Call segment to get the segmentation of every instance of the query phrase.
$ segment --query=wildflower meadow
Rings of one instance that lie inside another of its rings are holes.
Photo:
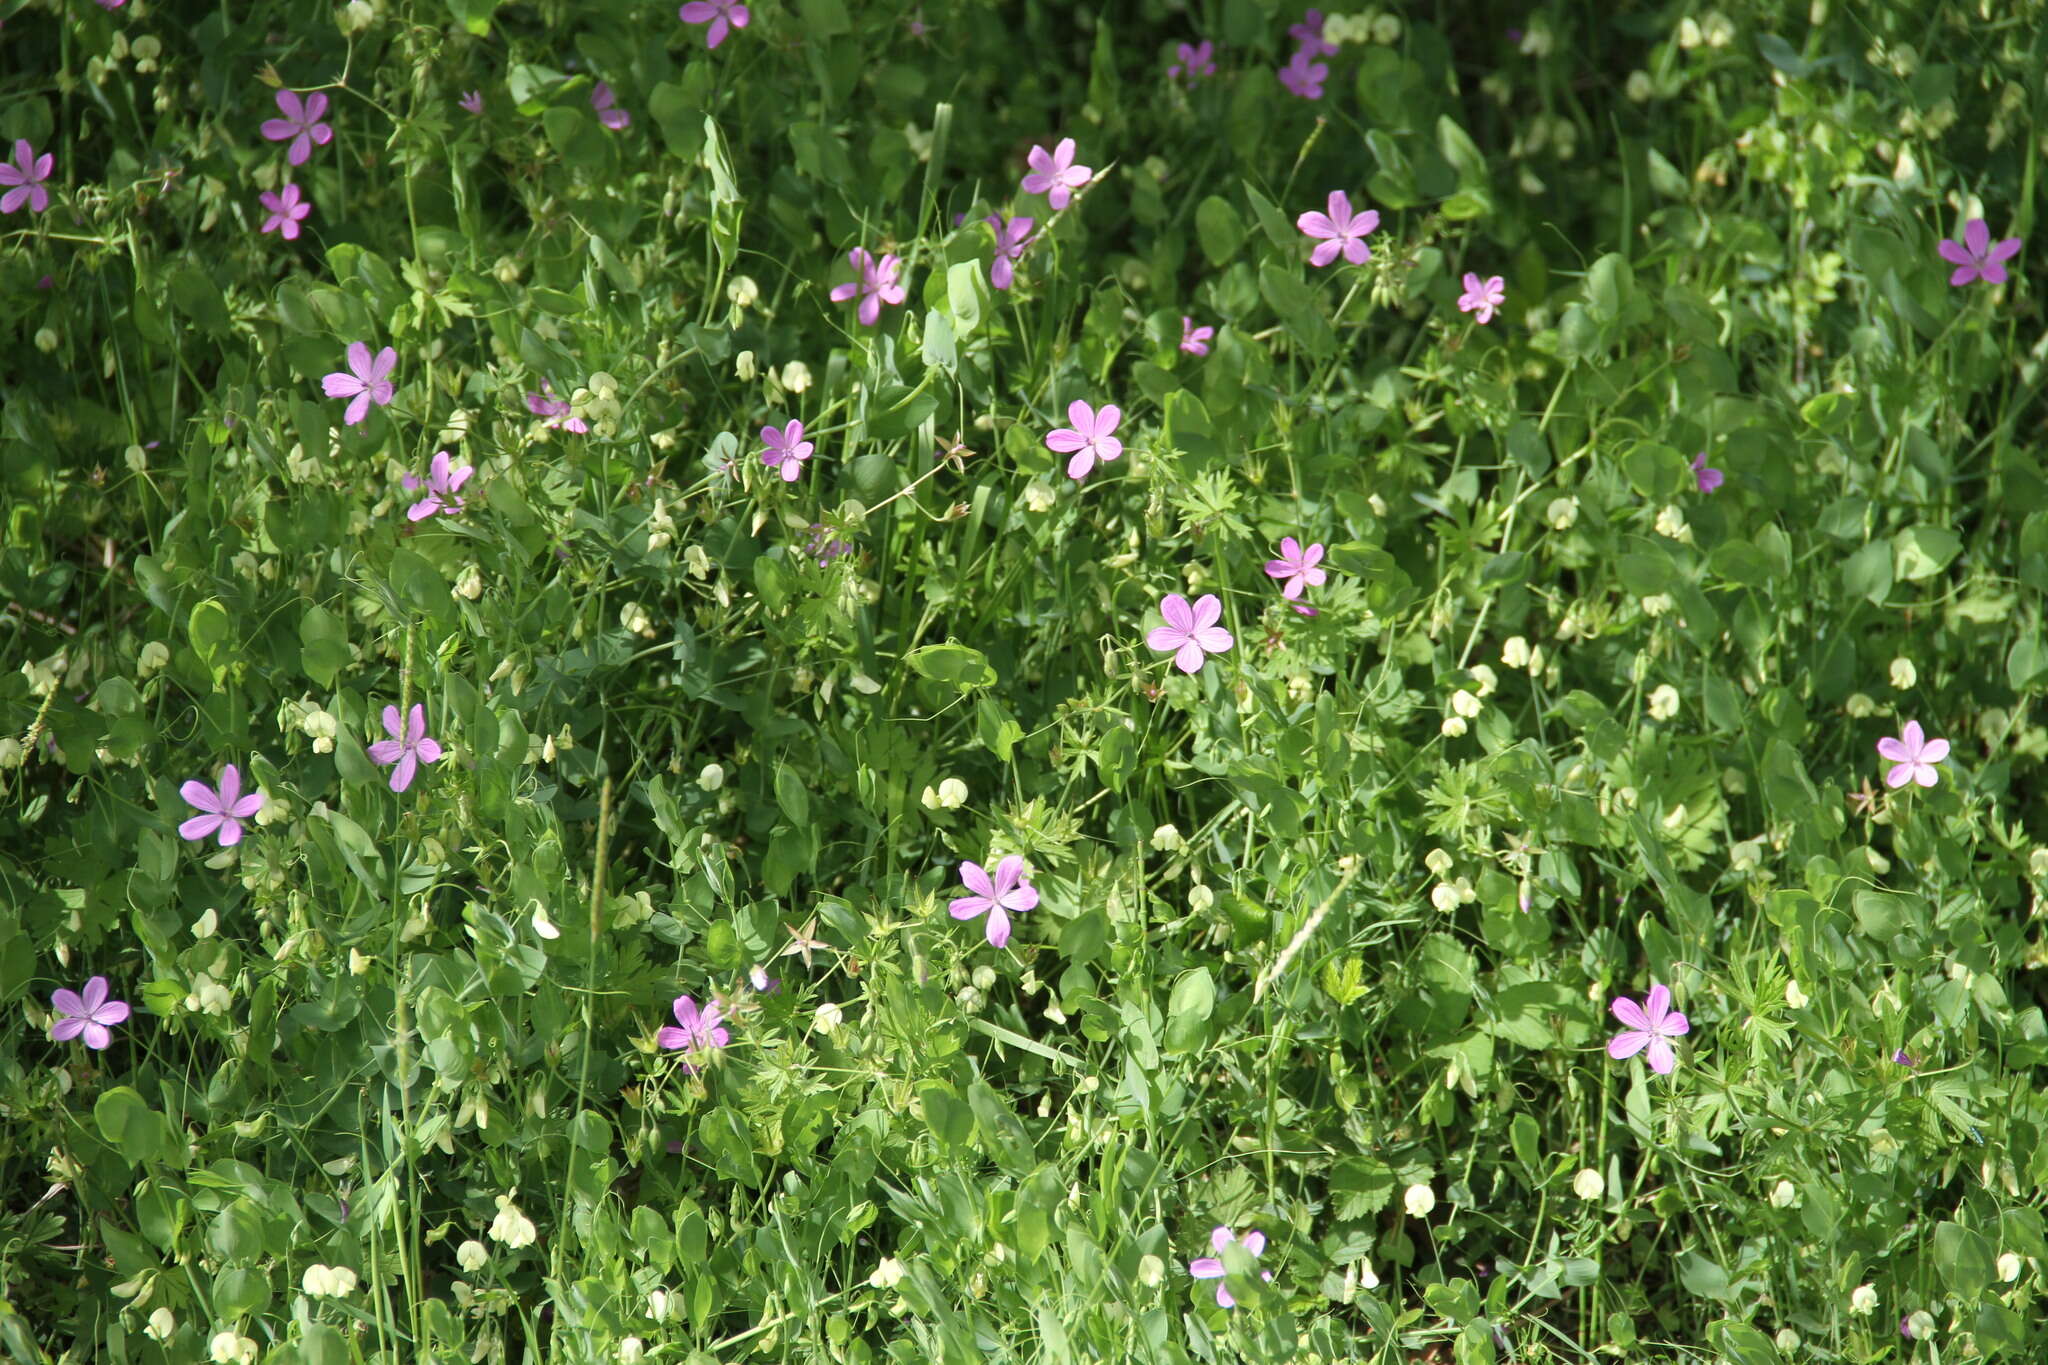
[[[2033,208],[2048,199],[2048,2],[1939,0],[1304,7],[1292,0],[245,0],[5,0],[0,18],[0,1353],[6,1365],[1082,1365],[1775,1365],[2048,1361],[2048,629],[2048,278]]]

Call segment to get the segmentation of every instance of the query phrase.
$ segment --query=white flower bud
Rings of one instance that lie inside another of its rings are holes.
[[[1531,653],[1529,643],[1525,636],[1517,635],[1506,641],[1503,647],[1502,660],[1505,665],[1511,668],[1522,669],[1527,667]]]
[[[784,366],[781,376],[781,385],[792,394],[802,394],[811,386],[812,376],[807,366],[801,361],[791,361]]]
[[[1875,714],[1876,706],[1873,700],[1865,694],[1859,692],[1850,695],[1844,703],[1844,711],[1850,718],[1863,719]]]
[[[171,1309],[161,1305],[153,1311],[144,1330],[146,1335],[161,1343],[167,1341],[176,1332],[176,1319]]]
[[[1680,705],[1680,697],[1675,688],[1668,684],[1663,684],[1654,689],[1648,700],[1648,708],[1651,718],[1659,720],[1668,720],[1677,715]]]
[[[1546,510],[1546,520],[1555,530],[1564,531],[1570,529],[1578,519],[1579,503],[1575,496],[1552,499]]]
[[[486,1234],[509,1248],[517,1249],[532,1245],[537,1240],[538,1231],[535,1225],[513,1202],[510,1195],[497,1196],[498,1212]]]
[[[644,1343],[639,1336],[627,1336],[619,1341],[617,1348],[617,1357],[620,1365],[639,1365],[644,1356]]]
[[[1421,1218],[1429,1214],[1435,1206],[1436,1198],[1432,1188],[1428,1184],[1418,1183],[1408,1187],[1403,1196],[1404,1207],[1411,1217]]]
[[[818,1007],[814,1016],[814,1024],[818,1031],[829,1035],[840,1027],[844,1018],[843,1010],[838,1004],[828,1001]]]
[[[885,1257],[880,1261],[868,1280],[869,1286],[881,1289],[893,1289],[902,1281],[906,1274],[906,1268],[901,1261],[893,1257]]]
[[[2011,1283],[2018,1280],[2023,1270],[2023,1264],[2020,1256],[2012,1252],[2006,1252],[1999,1256],[1997,1262],[1997,1275],[2002,1282]]]
[[[1873,1285],[1866,1283],[1853,1290],[1850,1299],[1850,1312],[1860,1315],[1866,1315],[1874,1311],[1878,1303],[1878,1296]]]
[[[1897,657],[1891,663],[1889,673],[1890,683],[1895,690],[1909,690],[1917,683],[1917,672],[1913,663],[1905,657]]]
[[[1794,1009],[1804,1009],[1810,1002],[1810,998],[1796,980],[1788,980],[1784,994],[1785,1000],[1788,1006]]]
[[[1150,845],[1154,850],[1165,852],[1177,850],[1183,846],[1182,836],[1174,825],[1168,823],[1157,826],[1150,839]]]
[[[737,378],[744,382],[752,382],[756,377],[757,373],[755,353],[751,350],[743,350],[737,354],[735,362],[735,371]]]
[[[1774,1186],[1770,1195],[1770,1203],[1777,1208],[1789,1208],[1796,1205],[1799,1197],[1797,1188],[1790,1180],[1781,1179]]]
[[[482,1268],[488,1261],[488,1251],[482,1242],[472,1238],[464,1241],[457,1247],[456,1256],[459,1266],[466,1272],[474,1272]]]
[[[1582,1200],[1593,1201],[1601,1198],[1605,1191],[1605,1180],[1599,1171],[1589,1167],[1579,1171],[1574,1179],[1573,1188],[1575,1195]]]

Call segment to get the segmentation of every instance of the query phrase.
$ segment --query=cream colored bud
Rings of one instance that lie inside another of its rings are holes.
[[[1458,716],[1453,715],[1444,718],[1440,726],[1440,733],[1446,737],[1461,737],[1467,733],[1468,727],[1466,720]]]
[[[537,1227],[512,1201],[511,1195],[497,1196],[498,1212],[486,1233],[489,1237],[510,1248],[517,1249],[532,1245],[537,1241],[538,1233]]]
[[[1627,98],[1636,103],[1647,102],[1654,94],[1651,78],[1646,72],[1638,70],[1631,73],[1627,79],[1624,87]]]
[[[1150,837],[1150,846],[1157,851],[1167,852],[1176,850],[1184,846],[1180,833],[1174,825],[1167,823],[1157,827]]]
[[[724,785],[726,773],[722,765],[714,762],[705,765],[697,778],[697,784],[701,790],[708,792],[717,791]]]
[[[1504,642],[1502,653],[1502,662],[1510,668],[1523,669],[1528,665],[1531,653],[1529,643],[1525,636],[1517,635]]]
[[[880,1261],[868,1280],[869,1286],[881,1289],[893,1289],[906,1277],[906,1268],[901,1261],[893,1257],[885,1257]]]
[[[1043,513],[1055,505],[1056,494],[1049,485],[1035,480],[1025,487],[1021,496],[1026,509],[1033,513]]]
[[[1599,1200],[1604,1195],[1605,1187],[1604,1176],[1597,1170],[1589,1167],[1580,1170],[1574,1178],[1573,1189],[1576,1196],[1582,1200],[1590,1201]]]
[[[1866,694],[1858,692],[1850,695],[1844,703],[1844,711],[1850,718],[1863,719],[1876,713],[1876,703]]]
[[[1912,661],[1904,657],[1897,657],[1891,663],[1889,673],[1891,686],[1897,690],[1909,690],[1917,683],[1917,671]]]
[[[1483,709],[1483,704],[1478,696],[1468,691],[1460,690],[1452,693],[1450,699],[1451,709],[1457,714],[1469,720],[1479,717]]]
[[[1878,1303],[1878,1296],[1873,1284],[1866,1283],[1853,1290],[1850,1299],[1850,1312],[1860,1315],[1866,1315],[1874,1311]]]
[[[1997,1274],[2000,1282],[2011,1283],[2017,1281],[2023,1271],[2022,1257],[2012,1252],[2004,1252],[1997,1259]]]
[[[1456,887],[1448,883],[1439,883],[1431,892],[1431,902],[1440,912],[1448,914],[1456,910],[1460,903],[1460,898]]]
[[[741,350],[735,360],[735,374],[742,382],[751,382],[757,377],[756,354],[751,350]]]
[[[1579,513],[1578,499],[1574,496],[1554,498],[1549,504],[1546,510],[1546,519],[1553,528],[1560,531],[1568,530],[1575,524]]]
[[[1796,980],[1788,980],[1784,994],[1786,1004],[1792,1009],[1804,1009],[1810,1002],[1810,998]]]
[[[161,1343],[167,1341],[176,1331],[176,1319],[171,1309],[161,1305],[153,1311],[144,1330],[146,1335]]]
[[[480,1269],[488,1262],[488,1251],[482,1242],[472,1238],[464,1240],[457,1248],[456,1257],[459,1266],[466,1272],[474,1272]]]
[[[1673,599],[1668,594],[1654,594],[1641,599],[1641,605],[1644,613],[1652,618],[1659,617],[1671,610],[1674,605]]]
[[[1424,864],[1432,873],[1440,878],[1446,876],[1454,865],[1453,857],[1441,847],[1432,849],[1423,857]]]
[[[1658,720],[1668,720],[1676,716],[1680,707],[1680,698],[1676,689],[1668,684],[1662,684],[1652,691],[1648,700],[1648,710],[1651,717]]]
[[[829,1035],[835,1031],[842,1025],[844,1018],[843,1010],[838,1004],[828,1001],[818,1007],[814,1015],[814,1025],[819,1032]]]
[[[791,361],[784,366],[781,375],[781,385],[792,394],[802,394],[812,385],[812,375],[807,366],[801,361]]]
[[[1382,13],[1371,20],[1371,41],[1384,46],[1391,46],[1399,40],[1402,32],[1402,24],[1399,18],[1389,13]]]
[[[1774,1186],[1770,1195],[1770,1203],[1777,1208],[1789,1208],[1797,1205],[1799,1197],[1797,1188],[1790,1180],[1780,1179]]]
[[[644,1343],[639,1336],[627,1336],[619,1341],[617,1348],[617,1358],[620,1365],[640,1365],[644,1355]]]
[[[950,777],[942,780],[938,785],[937,794],[939,805],[945,809],[957,809],[964,805],[970,795],[966,783],[957,777]]]
[[[1149,1253],[1142,1256],[1138,1265],[1137,1276],[1140,1283],[1148,1288],[1155,1288],[1164,1282],[1166,1271],[1165,1262],[1159,1257]]]
[[[1404,1207],[1410,1216],[1420,1218],[1427,1216],[1435,1207],[1436,1197],[1432,1188],[1427,1183],[1418,1183],[1408,1187],[1404,1193],[1403,1199]]]
[[[746,275],[738,275],[727,285],[727,297],[734,306],[741,309],[749,308],[755,305],[759,297],[759,287],[751,277]]]

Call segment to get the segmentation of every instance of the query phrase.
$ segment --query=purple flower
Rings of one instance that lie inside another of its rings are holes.
[[[1891,1059],[1894,1063],[1909,1068],[1917,1066],[1916,1062],[1904,1048],[1900,1048],[1895,1051]]]
[[[288,163],[297,166],[307,161],[313,144],[324,146],[332,140],[333,131],[330,125],[320,121],[330,102],[324,93],[315,92],[304,98],[289,90],[278,90],[274,98],[284,117],[265,121],[259,129],[263,137],[273,141],[290,141],[287,156]]]
[[[1467,312],[1477,312],[1476,321],[1482,325],[1489,323],[1504,299],[1504,278],[1498,275],[1482,280],[1476,273],[1468,272],[1463,277],[1465,292],[1458,300],[1459,310]]]
[[[690,995],[680,995],[673,1000],[672,1008],[678,1026],[664,1026],[657,1032],[657,1041],[663,1049],[682,1050],[689,1054],[700,1054],[710,1049],[726,1047],[729,1042],[729,1032],[723,1025],[723,1012],[715,1001],[706,1003],[701,1010]],[[693,1074],[698,1069],[688,1057],[680,1063],[684,1072]]]
[[[1703,450],[1697,454],[1691,464],[1691,469],[1695,476],[1697,490],[1702,493],[1711,493],[1720,487],[1724,481],[1724,473],[1720,470],[1706,465],[1706,454]]]
[[[620,130],[630,125],[631,117],[625,111],[614,107],[614,93],[606,82],[597,81],[589,100],[596,111],[600,122],[609,129]]]
[[[1184,75],[1190,86],[1200,77],[1214,76],[1216,70],[1213,60],[1213,42],[1204,40],[1192,45],[1183,42],[1176,45],[1176,61],[1167,68],[1169,78]]]
[[[416,522],[439,513],[457,513],[464,509],[464,501],[457,492],[475,471],[468,464],[452,472],[449,452],[439,451],[433,457],[426,486],[427,495],[407,509],[408,520]],[[407,491],[413,491],[421,485],[415,476],[408,474],[402,482]]]
[[[1071,427],[1053,429],[1045,439],[1045,444],[1053,451],[1072,455],[1065,470],[1070,478],[1080,480],[1090,472],[1098,460],[1108,461],[1120,458],[1124,444],[1112,435],[1120,421],[1120,407],[1108,403],[1098,410],[1081,400],[1074,400],[1067,409]]]
[[[798,476],[803,462],[811,458],[815,443],[803,439],[804,427],[800,420],[792,420],[784,427],[763,426],[761,438],[765,447],[761,457],[764,463],[777,471],[785,482],[794,482]]]
[[[49,203],[49,193],[44,183],[52,173],[54,165],[54,153],[46,152],[38,159],[31,143],[25,139],[16,139],[14,146],[14,154],[12,163],[0,163],[0,186],[12,186],[0,199],[0,213],[13,214],[25,201],[32,213],[45,212]]]
[[[996,256],[991,265],[990,280],[993,287],[999,290],[1008,290],[1013,282],[1013,266],[1029,243],[1029,235],[1035,221],[1032,217],[1019,216],[1005,220],[999,215],[991,215],[984,220],[994,231]]]
[[[1626,997],[1617,997],[1611,1004],[1612,1013],[1627,1027],[1608,1042],[1607,1051],[1611,1058],[1622,1060],[1648,1049],[1647,1060],[1652,1070],[1661,1075],[1669,1075],[1675,1067],[1675,1055],[1669,1039],[1689,1033],[1689,1022],[1686,1016],[1671,1009],[1671,993],[1668,987],[1654,982],[1645,1002],[1640,1004]]]
[[[1312,251],[1310,262],[1315,267],[1325,267],[1341,253],[1352,264],[1363,264],[1373,258],[1365,238],[1378,229],[1380,216],[1376,210],[1366,210],[1353,214],[1347,193],[1333,190],[1327,200],[1328,213],[1307,211],[1297,217],[1297,226],[1305,236],[1322,239]]]
[[[276,230],[284,240],[295,240],[301,231],[300,222],[311,213],[311,202],[302,198],[301,192],[295,184],[287,183],[276,193],[266,191],[259,194],[259,200],[270,215],[261,225],[260,232],[266,234]]]
[[[746,28],[750,17],[747,7],[736,0],[689,0],[678,11],[681,21],[694,25],[708,23],[707,48],[714,49],[727,37],[728,28]]]
[[[1943,258],[1958,267],[1950,276],[1950,285],[1959,287],[1977,280],[1995,284],[2005,283],[2009,277],[2002,263],[2017,253],[2022,243],[2019,237],[2011,237],[1992,246],[1986,220],[1974,219],[1966,223],[1961,244],[1951,239],[1942,239],[1937,249]]]
[[[877,262],[863,246],[850,250],[848,258],[860,279],[833,287],[829,295],[831,301],[840,302],[861,295],[857,316],[863,326],[875,326],[883,303],[896,307],[904,302],[906,290],[898,280],[903,261],[891,252]]]
[[[1215,1279],[1220,1281],[1226,1273],[1221,1256],[1226,1247],[1235,1242],[1255,1257],[1261,1255],[1266,1244],[1264,1234],[1255,1230],[1248,1231],[1240,1240],[1227,1226],[1218,1225],[1212,1231],[1210,1242],[1215,1256],[1197,1258],[1189,1262],[1188,1271],[1194,1278],[1202,1280]],[[1216,1289],[1216,1303],[1225,1308],[1233,1308],[1237,1303],[1220,1282]],[[1268,1270],[1262,1272],[1263,1280],[1270,1282],[1274,1274]]]
[[[1311,100],[1320,99],[1324,92],[1322,83],[1328,76],[1328,66],[1324,63],[1312,61],[1310,49],[1302,46],[1296,50],[1289,62],[1278,70],[1279,82],[1296,96]]]
[[[760,994],[774,994],[779,992],[780,983],[779,978],[770,976],[764,967],[757,964],[749,967],[748,978],[751,989]]]
[[[589,430],[586,422],[573,415],[570,403],[553,395],[551,381],[544,380],[542,393],[525,393],[525,403],[531,413],[546,419],[544,426],[551,429],[557,428],[581,435]]]
[[[390,738],[372,743],[367,751],[370,758],[380,766],[396,764],[388,785],[394,793],[404,792],[413,781],[419,762],[433,763],[443,758],[442,746],[427,736],[423,704],[414,703],[406,726],[401,730],[399,709],[394,705],[387,705],[382,714],[383,727]]]
[[[1191,316],[1183,315],[1183,336],[1178,346],[1183,352],[1204,356],[1208,354],[1210,349],[1209,342],[1215,331],[1214,326],[1194,327]]]
[[[130,1018],[131,1008],[126,1002],[109,999],[109,984],[104,976],[94,975],[86,984],[82,994],[63,988],[54,991],[51,998],[53,1007],[62,1017],[52,1022],[49,1035],[53,1041],[62,1042],[83,1036],[86,1046],[96,1050],[106,1049],[111,1040],[110,1028]]]
[[[1057,211],[1068,207],[1073,191],[1087,186],[1092,175],[1092,167],[1073,164],[1076,148],[1075,139],[1068,137],[1059,141],[1052,153],[1048,154],[1043,146],[1034,145],[1026,157],[1032,171],[1023,177],[1021,184],[1024,193],[1045,193],[1052,208]]]
[[[202,841],[218,829],[218,842],[223,847],[236,845],[244,835],[242,821],[253,817],[264,805],[264,794],[259,788],[246,795],[241,795],[241,776],[235,764],[226,764],[221,771],[217,790],[198,780],[189,780],[180,787],[182,799],[203,813],[181,823],[178,828],[179,837],[191,841]]]
[[[1936,784],[1938,773],[1933,765],[1944,761],[1950,752],[1950,742],[1945,739],[1927,739],[1918,721],[1909,721],[1904,726],[1900,737],[1883,737],[1875,744],[1879,755],[1895,764],[1885,774],[1885,784],[1891,788],[1899,788],[1911,781],[1929,789]]]
[[[836,559],[853,551],[854,547],[851,542],[833,537],[830,529],[822,523],[813,523],[809,528],[811,534],[804,547],[805,553],[814,557],[820,568],[826,568]]]
[[[471,90],[460,97],[458,101],[459,105],[472,115],[481,115],[483,111],[484,100],[480,90]]]
[[[372,403],[385,407],[393,401],[395,386],[389,377],[395,367],[397,356],[394,348],[386,345],[373,359],[366,342],[352,342],[346,349],[346,360],[350,372],[334,372],[323,376],[324,391],[328,397],[348,397],[352,399],[344,414],[344,425],[355,425],[364,420]]]
[[[992,879],[979,863],[964,861],[959,865],[958,877],[972,894],[951,900],[948,907],[951,917],[963,920],[987,913],[985,929],[987,943],[999,949],[1006,945],[1011,933],[1010,912],[1026,912],[1038,906],[1039,894],[1024,878],[1024,859],[1017,855],[1009,855],[999,861]]]
[[[1184,673],[1193,674],[1203,666],[1207,655],[1228,651],[1235,644],[1232,635],[1218,624],[1222,610],[1220,599],[1214,594],[1205,594],[1191,605],[1183,595],[1174,593],[1164,596],[1158,609],[1166,624],[1153,629],[1147,636],[1147,646],[1155,651],[1174,652],[1174,664]]]
[[[1302,50],[1312,55],[1330,56],[1338,54],[1339,48],[1323,38],[1325,20],[1320,9],[1308,9],[1302,21],[1290,27],[1289,36],[1297,41]]]
[[[1270,577],[1287,580],[1282,585],[1282,597],[1292,600],[1300,597],[1305,587],[1321,586],[1327,579],[1326,571],[1317,566],[1326,549],[1321,543],[1312,544],[1304,550],[1295,537],[1289,536],[1282,539],[1279,557],[1266,562],[1265,571]]]

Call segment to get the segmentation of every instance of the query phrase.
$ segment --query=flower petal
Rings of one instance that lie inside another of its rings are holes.
[[[1649,1045],[1653,1035],[1644,1030],[1629,1030],[1614,1036],[1607,1044],[1608,1055],[1615,1060],[1623,1060],[1633,1056]]]

